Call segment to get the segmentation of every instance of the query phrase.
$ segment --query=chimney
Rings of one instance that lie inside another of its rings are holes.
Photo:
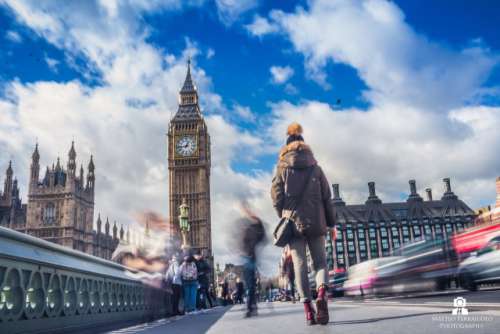
[[[444,178],[443,181],[445,185],[445,192],[442,198],[443,199],[455,200],[459,198],[452,192],[450,178]]]
[[[446,193],[450,193],[452,192],[451,190],[451,186],[450,179],[448,178],[444,178],[443,181],[445,185],[445,191]]]
[[[410,194],[407,200],[408,201],[422,201],[422,199],[418,193],[417,192],[416,185],[416,181],[414,180],[409,180],[410,190]]]
[[[432,195],[432,190],[431,188],[427,188],[426,191],[427,195],[427,199],[428,201],[432,201],[433,200]]]
[[[369,194],[368,201],[367,199],[366,204],[371,203],[375,204],[379,204],[382,203],[380,199],[377,197],[375,187],[375,182],[371,181],[373,182],[368,182]]]
[[[370,182],[368,183],[369,191],[369,197],[376,197],[375,182]]]
[[[417,194],[416,187],[416,181],[414,180],[409,180],[410,189],[410,193],[411,195],[415,195]]]
[[[333,199],[340,199],[339,188],[339,184],[334,184],[332,185],[333,191]]]
[[[338,206],[344,206],[345,204],[345,203],[340,196],[339,188],[339,184],[332,184],[333,192],[333,197],[332,201],[333,205]]]

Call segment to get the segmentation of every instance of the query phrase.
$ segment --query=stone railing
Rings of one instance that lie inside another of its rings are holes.
[[[169,314],[170,296],[164,289],[155,288],[143,281],[148,275],[105,260],[5,228],[0,227],[0,333],[43,333],[66,332],[77,328],[123,322],[146,321]]]

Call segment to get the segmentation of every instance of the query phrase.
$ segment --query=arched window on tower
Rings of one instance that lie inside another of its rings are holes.
[[[54,203],[48,203],[44,209],[43,216],[43,222],[46,224],[54,224],[55,222],[56,211]]]

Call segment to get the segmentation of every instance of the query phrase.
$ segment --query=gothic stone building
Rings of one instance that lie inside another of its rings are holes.
[[[424,200],[417,192],[415,180],[410,180],[410,193],[406,202],[388,203],[383,203],[376,194],[374,182],[368,183],[369,195],[365,204],[347,205],[340,197],[338,184],[333,185],[333,197],[332,202],[337,223],[337,228],[335,240],[329,235],[327,239],[327,251],[328,265],[330,270],[341,268],[347,269],[351,265],[370,259],[387,256],[395,249],[406,243],[423,239],[444,239],[474,224],[475,213],[453,193],[449,178],[444,178],[445,191],[440,200],[433,200],[431,189],[426,189],[428,199]]]
[[[106,220],[105,233],[102,233],[100,215],[97,221],[97,232],[93,230],[94,210],[95,168],[92,156],[89,161],[86,178],[82,164],[77,176],[76,152],[73,142],[68,155],[68,160],[66,168],[62,166],[59,157],[56,164],[46,168],[45,175],[40,179],[40,156],[37,144],[32,155],[29,183],[28,202],[27,206],[21,204],[17,182],[12,180],[12,169],[9,164],[4,192],[0,208],[0,217],[7,211],[5,203],[10,202],[10,219],[0,218],[0,222],[4,226],[77,250],[110,260],[113,252],[119,243],[118,230],[115,222],[111,236],[109,220]],[[123,226],[119,234],[123,238]]]
[[[192,249],[196,251],[204,251],[210,259],[212,254],[210,203],[210,169],[211,165],[210,138],[206,124],[204,120],[199,106],[197,89],[192,79],[190,71],[190,64],[188,63],[187,75],[180,91],[180,98],[178,110],[169,125],[168,134],[169,199],[169,233],[173,242],[178,244],[179,236],[179,207],[185,198],[190,209],[189,214],[190,231],[188,237]]]
[[[3,192],[0,190],[0,226],[7,227],[13,229],[20,229],[24,227],[26,220],[26,211],[27,207],[26,204],[22,204],[19,191],[17,179],[13,178],[12,162],[9,162],[9,165],[6,171],[6,179],[5,177]]]

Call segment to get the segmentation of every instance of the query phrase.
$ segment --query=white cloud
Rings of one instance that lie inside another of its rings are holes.
[[[279,26],[276,24],[271,23],[268,19],[263,17],[259,15],[255,15],[254,18],[253,22],[247,25],[245,25],[245,27],[252,35],[259,36],[263,36],[267,34],[279,32]]]
[[[289,83],[288,82],[285,86],[285,92],[290,95],[295,95],[299,93],[298,89],[293,84]]]
[[[44,58],[44,59],[47,64],[49,67],[53,72],[57,72],[57,66],[58,66],[60,62],[56,59],[49,57],[46,54]]]
[[[294,70],[289,66],[282,67],[278,66],[271,66],[270,71],[270,72],[272,76],[272,82],[273,82],[277,84],[282,84],[289,80],[293,75],[294,74]]]
[[[214,49],[210,48],[207,50],[206,57],[208,59],[210,59],[214,57],[215,56],[215,52]]]
[[[242,15],[255,8],[258,6],[259,2],[258,0],[215,0],[216,5],[219,17],[222,23],[228,26],[232,25],[235,22],[240,19]]]
[[[324,69],[328,61],[347,64],[356,69],[360,77],[369,87],[365,97],[371,101],[402,101],[417,106],[434,109],[437,103],[444,110],[460,106],[464,102],[473,98],[477,90],[499,58],[491,56],[487,49],[476,46],[460,50],[449,50],[415,32],[404,20],[404,15],[395,3],[383,0],[362,1],[319,0],[311,2],[308,10],[300,8],[293,13],[274,11],[269,15],[272,23],[280,26],[280,32],[288,37],[296,50],[305,56],[307,72],[310,78],[327,87],[327,74]]]
[[[242,120],[250,122],[254,122],[256,119],[256,115],[252,112],[250,108],[246,106],[236,105],[233,108],[234,111]]]
[[[22,38],[20,34],[17,32],[12,30],[8,30],[5,34],[5,38],[10,41],[13,42],[18,43],[22,42]]]

